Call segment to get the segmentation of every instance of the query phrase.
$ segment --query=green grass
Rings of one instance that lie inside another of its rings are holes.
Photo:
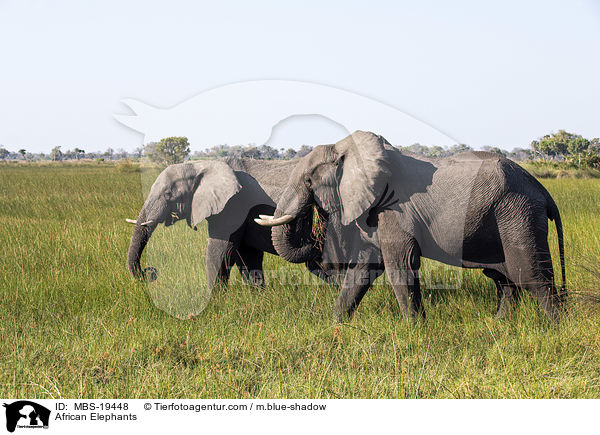
[[[558,326],[549,323],[534,300],[526,295],[507,321],[494,319],[496,299],[493,284],[478,271],[464,271],[463,287],[457,291],[424,290],[428,322],[413,324],[401,317],[391,289],[381,281],[367,294],[351,323],[337,325],[332,314],[337,288],[287,283],[272,275],[263,291],[244,286],[236,272],[227,291],[216,291],[208,301],[202,289],[205,229],[193,233],[182,223],[167,229],[160,227],[151,241],[142,263],[157,266],[159,281],[150,285],[133,282],[126,269],[126,253],[132,229],[123,218],[135,218],[144,200],[138,171],[113,165],[0,165],[0,397],[76,398],[126,397],[219,398],[544,398],[549,397],[600,398],[600,314],[589,298],[600,295],[598,272],[593,271],[600,259],[600,180],[582,179],[543,180],[560,207],[565,228],[569,287],[573,291],[567,318]],[[268,255],[264,266],[274,274],[291,268],[302,281],[310,276],[302,268]],[[433,276],[457,277],[459,269],[446,268],[432,272]],[[556,259],[556,237],[553,229],[549,238]],[[435,266],[427,262],[425,272]]]
[[[580,168],[571,163],[565,162],[542,161],[539,160],[535,161],[526,161],[519,164],[535,176],[539,178],[582,178],[586,179],[595,178],[600,178],[600,170],[596,168],[584,167]]]

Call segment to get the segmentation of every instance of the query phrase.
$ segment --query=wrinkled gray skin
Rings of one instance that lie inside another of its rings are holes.
[[[565,280],[562,224],[557,206],[541,184],[514,162],[489,153],[471,152],[443,159],[429,159],[400,152],[381,137],[368,132],[358,131],[334,145],[318,146],[295,167],[287,186],[277,203],[275,218],[287,215],[294,218],[289,225],[273,227],[274,246],[283,258],[293,262],[302,262],[306,258],[295,247],[297,220],[306,218],[306,212],[314,203],[330,215],[338,215],[338,226],[352,226],[367,235],[377,231],[384,265],[402,312],[415,318],[420,314],[424,316],[419,281],[420,258],[425,257],[448,264],[468,268],[482,268],[485,275],[494,280],[499,295],[498,316],[503,317],[517,289],[528,289],[539,301],[543,309],[551,319],[558,321]],[[334,309],[340,320],[351,315],[374,280],[382,271],[375,263],[357,261],[350,265]],[[563,286],[559,295],[554,284],[552,264],[548,243],[548,219],[555,220],[559,242]],[[259,220],[260,224],[269,225],[268,219]]]
[[[136,221],[128,251],[128,269],[134,277],[149,281],[156,279],[156,271],[153,267],[141,268],[140,261],[144,249],[153,231],[161,222],[167,227],[184,218],[190,227],[195,228],[202,220],[207,219],[209,237],[206,253],[206,266],[208,286],[211,290],[216,284],[226,284],[233,264],[238,267],[245,282],[260,286],[264,284],[262,262],[264,252],[278,255],[272,244],[271,229],[257,224],[251,218],[258,214],[272,214],[283,187],[287,183],[289,175],[298,161],[277,162],[230,158],[226,160],[176,164],[166,168],[156,179]],[[313,240],[312,244],[302,251],[307,266],[311,272],[327,281],[330,277],[318,263],[320,254]]]

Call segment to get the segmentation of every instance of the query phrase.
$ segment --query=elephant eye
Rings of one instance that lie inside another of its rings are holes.
[[[308,188],[309,188],[313,185],[312,184],[310,177],[306,176],[308,177],[305,177],[304,182],[305,186]]]
[[[180,197],[180,193],[179,191],[175,189],[170,189],[172,190],[167,191],[165,195],[165,198],[170,201],[177,201]]]

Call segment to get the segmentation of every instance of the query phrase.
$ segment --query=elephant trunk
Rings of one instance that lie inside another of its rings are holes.
[[[138,217],[130,242],[127,259],[128,269],[134,277],[143,281],[152,281],[156,279],[156,271],[153,267],[148,267],[144,270],[141,269],[140,261],[143,251],[152,233],[157,226],[157,222],[151,221],[152,222],[147,221],[146,211],[143,208]]]
[[[302,192],[306,195],[301,195],[304,200],[300,202],[294,214],[295,218],[287,224],[272,227],[272,239],[274,247],[280,256],[286,260],[293,263],[301,263],[309,261],[320,261],[322,252],[321,240],[322,230],[322,226],[325,225],[323,213],[314,206],[311,200],[312,196],[307,192]],[[278,206],[274,217],[277,218],[285,214]],[[316,233],[314,227],[315,221],[321,226],[319,229],[320,233]]]
[[[274,246],[279,255],[287,261],[294,263],[302,263],[310,260],[314,260],[318,252],[315,241],[305,236],[298,228],[305,228],[306,226],[301,218],[298,218],[289,224],[273,227],[272,232],[272,238]]]

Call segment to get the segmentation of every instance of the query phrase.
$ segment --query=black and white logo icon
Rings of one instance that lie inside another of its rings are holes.
[[[50,410],[41,405],[31,401],[22,400],[7,404],[2,405],[6,408],[6,427],[9,432],[14,432],[16,428],[48,428],[50,415]]]

